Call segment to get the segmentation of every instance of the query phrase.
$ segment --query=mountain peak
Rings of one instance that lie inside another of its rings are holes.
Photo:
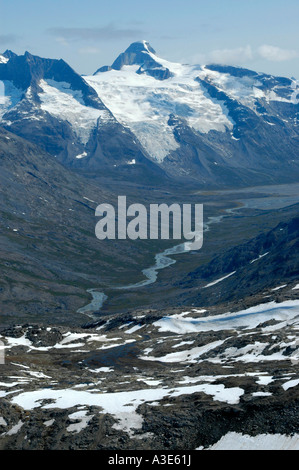
[[[155,51],[150,45],[148,41],[143,40],[141,41],[133,42],[124,52],[119,55],[112,65],[111,68],[116,70],[120,70],[124,65],[153,66],[153,65],[157,66],[158,65],[155,59],[152,55],[155,55]]]
[[[6,64],[12,57],[16,57],[17,55],[11,51],[10,50],[6,50],[2,55],[0,52],[0,64]]]
[[[140,40],[142,41],[137,41],[132,43],[126,50],[125,53],[136,53],[136,54],[141,52],[148,53],[156,54],[156,52],[151,46],[148,41],[144,40]]]
[[[156,52],[149,43],[150,42],[144,40],[134,42],[122,53],[116,59],[111,66],[104,66],[97,70],[94,75],[112,70],[121,70],[125,66],[138,66],[137,74],[147,74],[159,80],[165,80],[173,75],[168,68],[161,64],[161,60],[156,56]]]
[[[7,49],[2,55],[3,56],[7,58],[8,59],[13,58],[11,57],[15,57],[18,55],[12,51]]]

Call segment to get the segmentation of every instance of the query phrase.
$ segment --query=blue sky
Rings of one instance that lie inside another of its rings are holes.
[[[170,60],[188,63],[209,63],[213,62],[237,65],[268,73],[299,78],[299,0],[171,0],[152,0],[148,1],[136,0],[53,0],[46,2],[31,0],[0,0],[0,51],[10,49],[20,54],[27,50],[36,55],[54,58],[63,58],[80,73],[90,74],[103,65],[111,64],[119,53],[126,49],[132,41],[147,39],[160,56]]]

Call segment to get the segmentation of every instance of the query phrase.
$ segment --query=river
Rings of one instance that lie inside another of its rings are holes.
[[[248,208],[262,210],[279,209],[299,202],[299,183],[295,183],[288,185],[261,186],[239,189],[241,190],[224,190],[218,192],[219,196],[226,194],[231,194],[232,198],[239,206],[227,209],[224,214],[219,216],[209,217],[207,222],[204,225],[204,232],[210,230],[210,226],[214,224],[220,223],[223,219],[237,210]],[[111,288],[117,290],[126,290],[137,289],[155,283],[158,276],[158,272],[176,263],[176,260],[170,257],[189,252],[188,242],[183,242],[155,255],[155,264],[141,271],[145,278],[138,283],[121,286],[116,286]],[[77,312],[82,313],[94,318],[93,312],[99,312],[103,305],[108,300],[108,296],[103,292],[96,289],[89,289],[87,292],[91,294],[92,300],[89,304],[79,309]],[[249,193],[249,197],[245,196]]]
[[[182,254],[191,251],[191,250],[187,241],[166,249],[162,252],[155,255],[155,264],[142,270],[142,274],[144,275],[145,279],[137,283],[123,286],[116,286],[112,289],[119,290],[127,290],[136,289],[155,283],[157,279],[159,271],[168,267],[176,263],[175,259],[171,258],[171,256]],[[103,292],[96,289],[89,289],[86,291],[92,295],[92,301],[87,305],[81,308],[76,312],[85,314],[93,318],[95,317],[93,314],[100,311],[104,303],[108,300],[108,296]],[[209,231],[212,224],[220,223],[223,218],[227,216],[225,214],[217,216],[209,217],[207,222],[204,225],[204,232]],[[239,209],[239,207],[232,209],[227,209],[225,213],[231,214],[233,210]]]

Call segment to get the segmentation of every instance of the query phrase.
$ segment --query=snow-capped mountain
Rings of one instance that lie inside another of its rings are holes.
[[[65,61],[40,58],[27,53],[20,57],[8,50],[0,56],[0,124],[8,130],[37,144],[65,164],[88,172],[118,174],[135,179],[142,174],[149,178],[166,174],[174,178],[192,180],[199,184],[234,185],[282,182],[299,179],[298,145],[299,82],[294,79],[272,76],[237,67],[214,65],[188,65],[170,62],[159,57],[147,41],[132,43],[111,65],[99,68],[94,75],[81,77]]]
[[[299,82],[293,79],[275,77],[235,67],[186,65],[170,62],[157,56],[153,48],[145,40],[133,44],[115,60],[111,67],[101,67],[94,75],[86,79],[119,121],[130,128],[154,161],[159,162],[170,174],[193,175],[200,181],[236,179],[247,180],[250,173],[250,178],[265,180],[277,177],[276,170],[289,174],[295,172],[298,178],[298,165],[297,156],[298,140]],[[262,175],[256,175],[257,171],[263,171]]]
[[[129,129],[120,124],[98,96],[94,89],[63,60],[57,60],[45,59],[34,56],[27,52],[21,57],[7,51],[2,57],[0,65],[0,123],[8,130],[38,145],[67,166],[83,168],[88,171],[95,171],[106,168],[116,168],[120,166],[132,166],[131,161],[144,166],[148,169],[153,168],[155,173],[163,173],[144,154],[143,149]]]

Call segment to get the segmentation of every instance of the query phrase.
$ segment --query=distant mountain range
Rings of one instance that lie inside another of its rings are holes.
[[[297,181],[299,174],[298,148],[299,138],[298,116],[299,112],[299,80],[268,75],[241,68],[218,65],[197,66],[174,63],[159,58],[147,41],[134,42],[109,66],[100,67],[93,76],[80,76],[65,61],[40,58],[27,52],[21,57],[8,50],[0,56],[0,125],[9,131],[37,145],[65,165],[93,175],[106,175],[136,182],[169,179],[185,181],[202,186],[236,186]]]

